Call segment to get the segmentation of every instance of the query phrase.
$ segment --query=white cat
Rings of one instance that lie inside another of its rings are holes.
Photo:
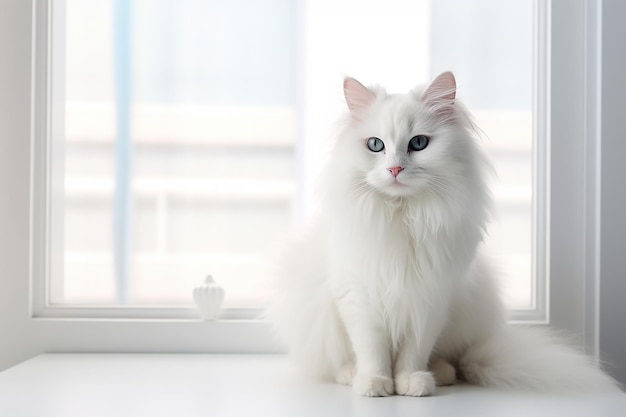
[[[314,221],[286,250],[280,263],[278,291],[268,313],[296,361],[319,377],[354,386],[354,392],[367,396],[409,395],[422,397],[433,393],[436,385],[454,384],[458,375],[472,383],[502,387],[521,387],[546,391],[617,390],[615,382],[593,366],[587,357],[556,341],[547,330],[508,325],[506,312],[498,296],[494,276],[479,253],[492,203],[486,182],[491,168],[476,142],[470,115],[457,100],[454,74],[445,71],[428,86],[402,95],[390,95],[380,87],[368,89],[352,78],[345,79],[344,91],[349,110],[321,178],[319,199],[320,209]]]

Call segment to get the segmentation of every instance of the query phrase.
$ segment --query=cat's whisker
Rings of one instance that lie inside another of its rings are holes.
[[[360,180],[356,180],[353,184],[353,187],[351,188],[351,192],[354,196],[359,198],[364,197],[366,197],[369,193],[373,191],[372,187],[371,186],[368,182],[363,179],[358,179]]]

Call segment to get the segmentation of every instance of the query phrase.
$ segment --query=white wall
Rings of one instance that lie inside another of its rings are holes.
[[[601,132],[602,136],[601,149],[601,228],[600,279],[599,349],[602,359],[607,362],[614,376],[626,384],[626,129],[624,123],[626,108],[626,50],[623,43],[626,38],[626,26],[623,21],[626,14],[626,2],[619,0],[604,0],[602,6],[602,45]]]
[[[28,249],[29,203],[29,165],[24,163],[28,158],[30,135],[30,72],[23,69],[29,67],[30,57],[31,26],[30,22],[31,6],[30,1],[16,0],[3,1],[0,13],[0,198],[0,371],[36,353],[30,341],[29,328],[24,325],[28,320],[28,286],[29,268]]]

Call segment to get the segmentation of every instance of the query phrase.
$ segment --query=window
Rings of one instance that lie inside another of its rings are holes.
[[[283,236],[293,222],[309,210],[309,192],[319,156],[320,140],[344,106],[340,88],[343,72],[366,82],[379,82],[398,92],[427,81],[442,70],[453,69],[459,81],[459,97],[470,107],[486,137],[483,141],[499,175],[494,188],[499,217],[492,227],[488,245],[505,272],[503,283],[508,306],[524,311],[541,309],[543,272],[533,267],[532,214],[542,215],[541,210],[533,210],[533,65],[533,4],[527,1],[508,4],[486,0],[471,5],[458,1],[292,2],[284,0],[220,2],[68,0],[50,3],[50,55],[42,70],[41,97],[48,97],[48,142],[49,164],[39,173],[49,200],[40,201],[49,217],[40,224],[49,246],[39,248],[49,268],[36,275],[36,286],[46,281],[37,298],[42,316],[195,317],[190,292],[209,272],[227,289],[225,306],[231,317],[253,317],[266,301],[269,275],[265,271],[266,249]]]
[[[41,255],[59,248],[58,242],[45,240],[47,226],[63,225],[54,219],[58,214],[54,205],[47,205],[47,192],[58,191],[60,183],[48,181],[48,159],[56,157],[48,139],[58,115],[46,100],[50,78],[62,72],[47,70],[49,0],[35,0],[31,2],[12,2],[0,16],[0,49],[8,64],[0,66],[2,120],[0,146],[0,182],[4,194],[0,206],[0,265],[1,328],[7,339],[0,357],[0,368],[42,351],[193,352],[264,352],[276,350],[267,324],[261,321],[227,320],[210,323],[184,319],[196,317],[192,309],[151,309],[143,316],[122,307],[107,308],[105,316],[95,309],[67,311],[60,307],[50,313],[43,310],[40,301],[46,299],[40,286],[29,286],[38,282],[56,267],[53,256],[47,260]],[[621,108],[599,93],[603,87],[620,94],[621,84],[613,82],[618,75],[606,68],[605,61],[621,53],[618,37],[602,36],[605,31],[621,28],[614,20],[608,20],[606,29],[602,20],[622,6],[572,0],[554,0],[550,2],[538,1],[539,19],[533,18],[538,29],[544,29],[537,42],[540,61],[537,91],[545,94],[537,103],[545,106],[536,112],[549,134],[543,158],[547,172],[544,190],[548,201],[545,220],[546,239],[535,239],[544,244],[545,266],[549,273],[547,303],[550,323],[582,336],[589,351],[598,354],[598,343],[613,343],[609,336],[620,331],[599,332],[599,325],[610,326],[601,315],[615,310],[615,305],[605,303],[606,293],[624,280],[607,281],[606,264],[619,265],[623,258],[616,242],[620,238],[609,229],[623,220],[613,197],[623,178],[620,166],[599,149],[605,125],[616,127],[618,118],[601,108]],[[299,123],[295,129],[306,131],[320,120],[329,121],[333,112],[327,111],[329,117],[315,118],[300,116],[306,123]],[[297,165],[297,180],[307,183],[310,171],[305,160]],[[313,153],[316,147],[305,141],[296,151],[296,155]],[[336,105],[342,107],[341,93],[326,83],[336,96]],[[228,311],[225,318],[253,317]],[[377,77],[354,73],[366,81]],[[307,61],[298,59],[298,65],[308,69]],[[304,17],[303,3],[295,14]],[[307,195],[298,195],[297,207]],[[603,292],[597,291],[601,279]],[[412,76],[405,84],[416,82]]]
[[[624,369],[623,311],[625,257],[623,253],[625,234],[623,180],[626,168],[623,162],[622,119],[619,109],[624,109],[625,87],[621,81],[625,66],[622,42],[625,28],[620,18],[624,13],[625,3],[593,0],[537,1],[540,12],[534,20],[541,31],[537,42],[540,61],[537,91],[545,95],[535,102],[543,106],[537,113],[548,134],[543,155],[547,181],[543,185],[547,199],[546,238],[535,240],[544,243],[545,266],[548,273],[547,313],[551,324],[581,337],[581,345],[597,357]],[[41,352],[265,352],[277,350],[267,324],[261,321],[227,320],[208,322],[172,318],[172,311],[152,311],[149,319],[140,319],[123,311],[112,319],[76,319],[75,311],[67,317],[41,317],[41,287],[32,285],[56,265],[43,260],[41,254],[59,247],[57,243],[43,240],[45,225],[60,224],[49,220],[57,213],[45,204],[47,191],[57,189],[60,184],[47,182],[48,158],[54,156],[47,139],[51,119],[60,116],[51,111],[45,99],[50,74],[45,64],[49,39],[49,3],[64,4],[62,0],[7,1],[0,14],[0,52],[4,60],[0,70],[0,256],[0,331],[3,336],[0,354],[0,369],[4,369]],[[95,317],[88,311],[80,311],[81,317]]]
[[[263,270],[264,248],[283,234],[291,221],[294,201],[293,159],[295,135],[294,36],[295,7],[289,0],[214,2],[176,1],[100,1],[68,0],[56,16],[64,15],[65,33],[52,43],[65,53],[52,56],[53,66],[64,71],[52,93],[62,97],[53,101],[64,115],[59,137],[51,137],[52,144],[62,149],[63,161],[53,159],[52,164],[64,164],[64,193],[59,198],[65,227],[58,231],[64,250],[59,269],[50,276],[51,305],[189,305],[191,291],[210,272],[227,288],[226,308],[260,307],[267,291]],[[53,19],[52,25],[64,23]]]

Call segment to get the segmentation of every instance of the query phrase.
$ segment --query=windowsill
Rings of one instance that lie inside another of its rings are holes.
[[[357,397],[348,387],[317,383],[297,377],[290,371],[285,357],[277,355],[159,355],[135,354],[44,354],[0,373],[0,416],[72,417],[77,416],[152,416],[204,416],[349,416],[478,416],[482,417],[497,416],[622,416],[626,407],[626,395],[568,397],[508,392],[470,386],[439,388],[435,396],[426,398],[397,397],[377,399]]]

